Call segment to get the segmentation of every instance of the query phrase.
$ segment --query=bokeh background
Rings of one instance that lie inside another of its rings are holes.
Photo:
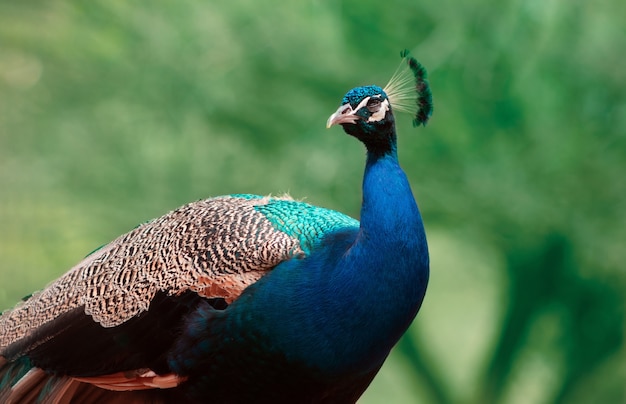
[[[0,1],[0,310],[10,307],[25,294],[44,286],[94,249],[139,224],[190,201],[228,193],[284,193],[358,217],[364,154],[362,146],[336,128],[325,130],[324,123],[349,88],[363,84],[385,84],[400,61],[399,51],[407,47],[428,68],[435,101],[435,114],[427,128],[413,129],[410,116],[399,117],[400,159],[411,181],[426,222],[432,258],[431,284],[421,313],[360,403],[623,403],[626,368],[624,310],[626,247],[626,28],[624,0],[575,1],[539,0],[412,1],[316,0],[293,2],[239,0],[206,2],[188,0],[139,2],[113,1]]]

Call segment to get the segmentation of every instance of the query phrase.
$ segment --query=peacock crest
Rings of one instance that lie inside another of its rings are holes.
[[[431,116],[433,111],[433,105],[431,89],[427,79],[427,70],[412,56],[408,50],[401,51],[402,62],[396,70],[387,84],[383,89],[387,95],[391,105],[395,111],[404,112],[413,115],[413,122],[414,126],[425,125]]]

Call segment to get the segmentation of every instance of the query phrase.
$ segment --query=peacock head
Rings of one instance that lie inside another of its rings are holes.
[[[377,143],[381,140],[395,137],[395,120],[392,110],[412,113],[414,126],[425,125],[433,111],[432,95],[427,81],[425,68],[405,50],[401,54],[403,61],[392,77],[388,84],[383,88],[376,85],[363,86],[354,88],[345,95],[342,101],[342,105],[329,118],[327,122],[327,128],[336,125],[341,125],[345,132],[363,141],[368,147],[370,143]]]
[[[389,99],[386,93],[381,87],[374,85],[357,87],[349,91],[344,97],[341,105],[335,113],[331,115],[327,122],[327,127],[340,124],[347,133],[364,141],[377,133],[387,132],[392,129],[394,121]]]

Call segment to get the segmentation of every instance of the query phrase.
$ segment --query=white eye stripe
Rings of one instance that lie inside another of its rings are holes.
[[[381,120],[385,118],[386,113],[389,109],[389,101],[386,99],[381,102],[380,109],[369,117],[367,121],[370,122],[376,122]],[[381,95],[382,94],[378,94],[371,97],[365,97],[355,108],[352,113],[356,113],[360,109],[366,106],[371,99],[380,99]]]
[[[366,106],[369,101],[371,97],[367,96],[369,97],[364,98],[357,106],[353,111],[355,111],[352,113],[354,113],[365,106]]]

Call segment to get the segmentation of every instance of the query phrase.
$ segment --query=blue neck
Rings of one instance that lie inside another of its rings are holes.
[[[405,174],[399,166],[397,152],[394,147],[388,153],[381,155],[368,152],[363,182],[363,197],[361,211],[361,233],[368,236],[363,242],[369,240],[371,235],[380,238],[384,235],[393,239],[404,239],[403,235],[399,233],[399,229],[409,226],[417,233],[423,233],[422,220]],[[371,247],[376,250],[376,246]]]
[[[360,219],[361,225],[357,241],[353,248],[356,254],[357,271],[354,275],[367,282],[370,293],[376,293],[372,298],[377,302],[376,315],[386,318],[388,331],[399,338],[413,319],[422,302],[429,276],[429,260],[427,244],[422,219],[406,176],[399,166],[395,144],[392,150],[384,155],[368,154],[363,183],[363,200]],[[367,268],[367,273],[357,268]]]
[[[284,354],[287,360],[334,374],[370,372],[378,368],[414,318],[422,302],[428,280],[428,253],[422,220],[406,177],[399,167],[395,146],[383,153],[369,152],[363,182],[363,202],[359,229],[347,228],[328,235],[316,250],[304,260],[286,260],[245,292],[229,309],[231,321],[245,323],[245,329],[255,328],[276,351]]]
[[[363,198],[359,231],[354,242],[343,255],[330,275],[332,284],[331,296],[334,303],[326,324],[339,324],[341,328],[333,330],[336,336],[337,344],[341,344],[341,366],[348,364],[361,369],[374,363],[382,363],[391,349],[406,330],[419,310],[425,293],[429,275],[429,257],[422,219],[407,179],[398,162],[396,150],[394,146],[389,152],[382,154],[368,152],[368,156],[363,183]]]

